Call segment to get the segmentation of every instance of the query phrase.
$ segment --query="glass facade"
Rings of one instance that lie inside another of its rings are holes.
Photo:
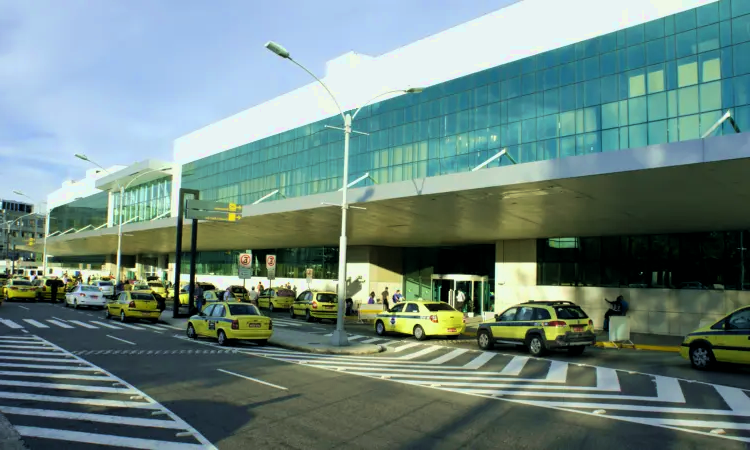
[[[704,6],[429,87],[422,94],[400,96],[363,108],[354,124],[354,129],[371,133],[367,136],[355,135],[351,140],[350,177],[358,177],[368,171],[379,184],[470,170],[504,148],[520,163],[696,139],[730,109],[741,130],[750,129],[750,0],[723,0]],[[247,204],[278,188],[285,197],[308,195],[340,189],[343,166],[343,132],[323,128],[327,125],[343,126],[338,116],[281,133],[185,165],[183,184],[188,188],[201,190],[201,199]],[[715,133],[733,132],[727,123]],[[495,160],[490,167],[509,162]]]
[[[171,197],[172,183],[171,178],[163,178],[129,188],[124,193],[123,216],[123,223],[131,223],[151,220],[158,217],[165,217],[171,208]],[[120,195],[118,190],[113,196],[113,225],[118,225],[120,218]]]
[[[492,287],[494,281],[495,253],[495,244],[482,244],[480,245],[472,245],[449,247],[403,248],[404,278],[403,292],[409,298],[433,299],[433,284],[430,276],[437,274],[443,275],[454,274],[488,276]]]
[[[89,225],[95,228],[107,223],[108,203],[108,192],[101,192],[91,196],[77,200],[61,206],[52,209],[50,213],[50,233],[57,231],[62,233],[72,228],[78,230]]]
[[[306,278],[305,272],[306,268],[313,268],[314,279],[336,279],[338,275],[338,248],[322,247],[314,247],[310,248],[276,249],[253,250],[253,261],[254,276],[267,278],[265,262],[266,255],[275,254],[277,258],[276,278]],[[222,252],[198,252],[196,259],[196,274],[201,275],[237,276],[237,262],[241,251],[234,250]],[[189,273],[190,253],[183,253],[181,268],[181,273]]]
[[[716,232],[609,237],[586,237],[543,239],[537,241],[537,285],[661,288],[713,289],[715,285],[721,285],[725,289],[741,289],[740,278],[750,261],[750,252],[740,250],[750,243],[750,231],[724,231]],[[744,290],[750,289],[750,277],[744,274]]]

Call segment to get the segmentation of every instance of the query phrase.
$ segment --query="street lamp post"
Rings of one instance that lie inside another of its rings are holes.
[[[48,207],[45,216],[45,223],[43,251],[43,273],[45,277],[47,274],[47,239],[49,232],[49,228],[50,212]],[[35,202],[35,199],[21,191],[15,190],[12,192],[17,195],[25,197]]]
[[[123,216],[124,192],[134,181],[144,175],[156,172],[171,170],[171,167],[167,167],[163,168],[150,170],[139,174],[133,178],[124,186],[118,180],[114,180],[119,188],[119,205],[118,234],[118,238],[116,262],[116,278],[119,282],[121,278],[121,265],[123,226]],[[112,175],[109,171],[83,154],[74,154],[77,158],[91,163],[100,168],[109,175]]]
[[[292,58],[290,54],[284,47],[270,40],[265,46],[270,51],[283,58],[292,62],[306,72],[320,84],[334,101],[344,122],[344,128],[330,127],[344,131],[344,158],[342,186],[342,199],[341,208],[342,212],[339,251],[338,295],[339,299],[336,328],[332,336],[332,346],[343,346],[350,345],[344,327],[344,317],[347,288],[347,271],[346,267],[347,257],[347,214],[349,207],[347,196],[348,192],[348,172],[350,136],[352,132],[359,133],[352,130],[352,122],[360,110],[376,99],[392,93],[421,93],[423,88],[413,88],[398,90],[391,90],[375,96],[357,109],[354,114],[344,113],[336,98],[326,84],[300,63]]]

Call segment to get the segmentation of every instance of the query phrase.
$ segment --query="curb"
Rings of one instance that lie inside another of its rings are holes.
[[[269,344],[275,346],[292,350],[318,354],[343,355],[363,355],[379,353],[385,351],[385,347],[380,345],[373,344],[373,348],[357,348],[343,347],[339,348],[325,347],[313,347],[309,345],[303,345],[277,341],[272,338],[269,340]]]
[[[681,347],[677,346],[660,346],[656,345],[634,344],[635,345],[627,344],[616,344],[609,341],[605,341],[603,342],[596,342],[595,346],[600,348],[611,349],[625,349],[642,350],[655,351],[666,352],[679,353]]]
[[[0,414],[0,449],[7,450],[28,450],[29,447],[27,446],[18,432],[4,415]]]

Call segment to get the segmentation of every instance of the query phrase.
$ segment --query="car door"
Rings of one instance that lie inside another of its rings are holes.
[[[205,307],[202,312],[195,315],[192,320],[195,328],[196,334],[200,336],[208,336],[208,320],[213,310],[216,305],[212,304]]]
[[[227,325],[223,320],[227,313],[225,304],[217,304],[213,309],[210,316],[207,316],[208,328],[208,332],[209,336],[214,337],[218,336],[218,330]]]
[[[270,289],[266,289],[259,293],[260,294],[258,299],[259,307],[266,308],[268,308],[270,302],[269,293]]]
[[[312,298],[312,291],[303,291],[297,298],[294,305],[295,313],[297,315],[304,315],[308,307],[308,303]]]
[[[414,328],[419,322],[419,305],[415,303],[411,302],[409,303],[405,303],[402,312],[397,314],[398,318],[396,331],[400,333],[411,334]]]
[[[400,326],[400,316],[405,306],[405,303],[400,303],[391,308],[388,313],[389,315],[386,320],[385,326],[386,330],[391,332],[399,330]]]
[[[750,307],[735,312],[725,320],[724,333],[717,340],[714,348],[717,359],[731,363],[750,364]]]
[[[490,326],[493,338],[498,341],[515,342],[514,332],[513,328],[515,328],[513,325],[516,316],[519,309],[518,307],[512,307],[498,316],[496,322]]]

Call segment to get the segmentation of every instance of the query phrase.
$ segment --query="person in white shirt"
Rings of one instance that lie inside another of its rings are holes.
[[[251,289],[249,293],[249,296],[250,302],[257,305],[257,301],[259,296],[259,294],[255,289],[255,287],[251,287]]]

